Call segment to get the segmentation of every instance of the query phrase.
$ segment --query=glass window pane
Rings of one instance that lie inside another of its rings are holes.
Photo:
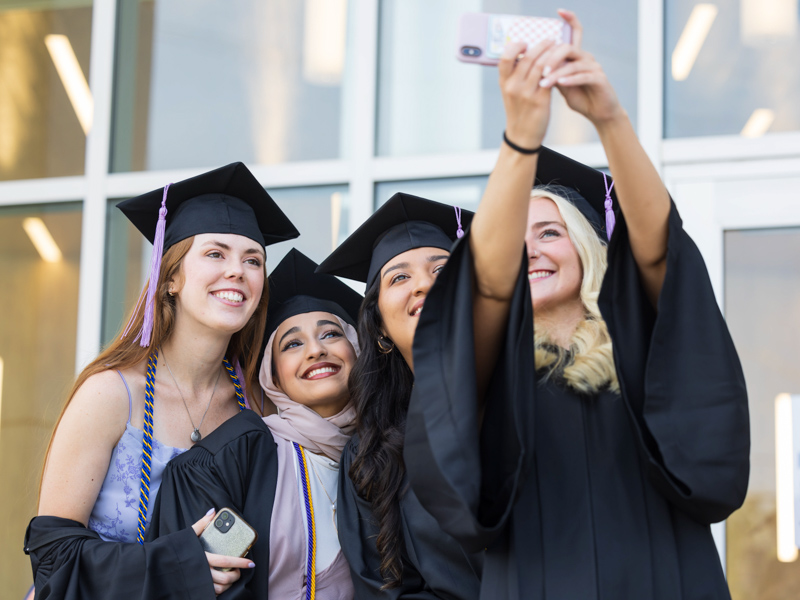
[[[91,0],[65,2],[56,0],[3,2],[0,6],[0,180],[79,175],[84,172],[85,136],[92,124],[92,98],[88,87],[92,7]]]
[[[725,296],[726,318],[741,359],[748,387],[751,428],[751,466],[748,493],[743,507],[727,520],[727,574],[733,600],[776,600],[794,597],[800,592],[800,562],[779,562],[777,550],[776,469],[776,396],[781,393],[800,394],[800,372],[797,367],[797,358],[800,354],[800,279],[800,228],[787,228],[725,232]],[[798,449],[795,445],[792,459],[790,448],[789,463],[797,467]],[[800,439],[800,430],[794,430],[795,440]],[[795,423],[800,425],[800,415],[794,415]],[[800,500],[795,487],[794,503]],[[794,534],[792,522],[789,532]]]
[[[267,248],[267,260],[268,272],[275,268],[280,261],[291,248],[295,247],[317,263],[322,262],[349,234],[349,191],[346,185],[297,188],[270,189],[269,193],[292,222],[301,234],[299,238],[274,245]]]
[[[343,122],[351,88],[347,48],[348,0],[141,0],[119,2],[111,171],[116,172],[214,165],[237,161],[262,164],[301,160],[341,158],[346,152]]]
[[[288,188],[269,190],[270,194],[301,233],[300,238],[267,247],[267,268],[269,274],[292,247],[296,247],[316,262],[321,262],[331,251],[349,235],[349,193],[346,185],[299,188]],[[109,201],[107,225],[107,245],[105,267],[102,343],[106,344],[116,336],[124,325],[124,319],[130,313],[149,274],[149,264],[152,247],[115,206],[120,199]]]
[[[21,599],[32,582],[30,560],[21,550],[27,522],[36,514],[39,481],[46,447],[74,376],[77,320],[81,225],[81,203],[63,203],[56,205],[41,205],[0,209],[0,272],[4,282],[0,296],[3,317],[0,321],[0,465],[0,476],[6,493],[0,494],[0,514],[7,515],[0,523],[0,575],[4,597]]]
[[[376,206],[380,207],[395,193],[402,192],[463,208],[474,212],[479,204],[488,180],[488,176],[477,176],[429,180],[399,181],[383,182],[376,184]]]
[[[423,0],[381,0],[377,146],[379,155],[397,156],[474,151],[499,147],[505,122],[502,100],[498,89],[496,68],[462,63],[455,58],[459,16],[465,12],[479,12],[547,16],[554,16],[563,3],[554,0],[445,0],[434,2]],[[636,123],[637,71],[637,34],[638,2],[634,0],[617,0],[612,11],[604,3],[579,0],[570,5],[585,25],[584,47],[596,56],[605,69],[632,121]],[[546,141],[549,145],[585,143],[598,139],[589,121],[567,108],[560,95],[555,92],[551,120]]]
[[[685,137],[711,135],[742,135],[753,137],[769,132],[800,130],[800,106],[797,101],[800,91],[800,71],[793,67],[800,53],[800,11],[797,0],[725,0],[711,4],[701,4],[687,0],[665,1],[665,137]]]

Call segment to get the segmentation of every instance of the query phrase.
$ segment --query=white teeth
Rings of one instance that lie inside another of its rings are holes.
[[[412,314],[412,316],[417,316],[421,313],[422,309],[422,307],[417,308]]]
[[[552,275],[552,272],[548,271],[536,271],[528,274],[528,279],[530,280],[542,278]]]
[[[243,295],[237,292],[229,291],[221,291],[214,294],[214,295],[219,298],[227,300],[233,302],[243,302]]]
[[[325,367],[313,370],[305,375],[305,378],[311,378],[319,374],[326,373],[337,373],[338,369],[331,367]]]

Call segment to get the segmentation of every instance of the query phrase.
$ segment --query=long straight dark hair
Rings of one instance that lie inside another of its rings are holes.
[[[349,388],[357,412],[356,425],[360,441],[348,474],[360,496],[370,502],[379,527],[376,543],[381,562],[380,571],[385,583],[382,589],[392,588],[401,584],[403,540],[401,534],[401,518],[399,499],[403,492],[401,488],[405,472],[403,449],[406,418],[414,377],[404,358],[396,348],[388,353],[381,353],[377,343],[382,334],[382,319],[378,306],[380,283],[379,278],[367,291],[360,310],[358,325],[358,336],[361,352],[350,375]]]

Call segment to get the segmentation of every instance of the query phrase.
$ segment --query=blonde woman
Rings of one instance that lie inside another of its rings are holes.
[[[725,518],[744,501],[749,472],[749,432],[746,389],[739,361],[714,297],[704,264],[598,63],[580,48],[582,27],[572,13],[560,11],[576,33],[573,45],[510,46],[498,70],[508,119],[503,146],[470,232],[455,248],[427,298],[414,339],[415,386],[408,413],[404,453],[412,489],[445,530],[470,550],[486,548],[481,598],[660,600],[730,598],[709,525]],[[553,86],[597,127],[614,179],[542,147]],[[563,186],[530,189],[533,182]]]

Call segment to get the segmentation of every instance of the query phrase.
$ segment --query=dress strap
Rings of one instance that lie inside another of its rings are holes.
[[[116,370],[125,386],[128,396],[129,409],[129,413],[128,417],[127,424],[130,424],[132,413],[132,399],[131,392],[126,380],[120,370]]]

